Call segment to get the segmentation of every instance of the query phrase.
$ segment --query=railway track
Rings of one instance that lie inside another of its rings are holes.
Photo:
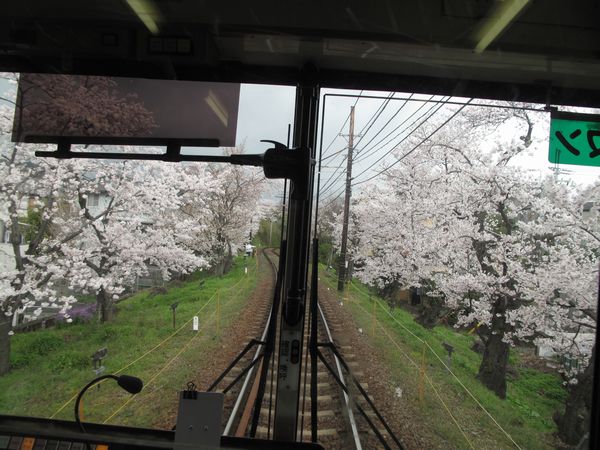
[[[372,411],[367,412],[369,400],[362,398],[356,387],[348,378],[360,379],[362,375],[358,359],[349,346],[340,346],[339,351],[343,356],[343,361],[325,347],[322,351],[325,361],[318,360],[317,372],[317,441],[328,449],[358,449],[399,448],[394,445],[382,444],[377,436],[389,441],[389,433],[382,427],[369,427],[368,421],[376,422],[376,414]],[[254,406],[259,390],[259,376],[263,362],[261,355],[262,345],[255,345],[235,362],[227,374],[220,380],[216,381],[213,387],[226,393],[224,414],[223,435],[250,436]],[[277,377],[277,352],[274,352],[267,374],[267,380],[255,434],[255,438],[272,439],[275,408],[275,397]],[[311,376],[310,363],[307,357],[302,362],[301,386],[297,434],[297,441],[311,441],[311,398],[310,394]],[[265,342],[271,315],[270,306],[275,288],[278,256],[271,250],[266,250],[256,255],[270,265],[273,274],[271,294],[265,301],[265,307],[256,313],[262,318],[263,327],[255,333],[257,341]],[[322,343],[335,343],[335,330],[342,325],[336,322],[330,304],[319,305],[318,324],[318,340]],[[308,348],[310,330],[307,310],[304,333],[304,349]],[[339,379],[348,386],[348,393],[344,392],[339,384]],[[361,408],[367,417],[358,413]],[[369,386],[361,385],[366,390]],[[327,366],[333,371],[333,376]]]

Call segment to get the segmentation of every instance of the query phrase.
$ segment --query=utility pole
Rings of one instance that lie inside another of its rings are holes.
[[[347,255],[348,221],[349,223],[349,211],[351,192],[352,170],[352,166],[354,138],[354,106],[352,106],[350,112],[348,144],[348,152],[347,161],[346,180],[345,199],[344,204],[343,223],[341,249],[341,253],[340,264],[338,274],[338,291],[343,292],[347,275],[348,264]]]

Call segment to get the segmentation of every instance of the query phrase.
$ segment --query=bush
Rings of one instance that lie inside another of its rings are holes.
[[[13,369],[25,367],[29,365],[41,356],[46,356],[50,355],[59,348],[63,347],[64,343],[62,338],[53,334],[41,332],[32,332],[28,333],[19,334],[17,339],[14,340],[14,346],[11,352],[10,359],[10,364]]]
[[[81,352],[71,351],[67,351],[59,354],[51,360],[49,365],[52,371],[60,371],[68,369],[77,369],[86,368],[86,367],[91,369],[92,365],[92,360],[91,355],[88,355]]]
[[[23,352],[41,356],[48,356],[51,352],[60,348],[64,345],[63,339],[55,334],[40,334],[33,332],[31,335],[28,342],[24,345]]]
[[[118,336],[123,333],[123,329],[118,327],[114,325],[108,325],[104,324],[97,330],[97,342],[104,342],[112,339]]]
[[[37,355],[33,355],[30,353],[11,351],[10,358],[10,367],[13,369],[17,369],[25,367],[32,363],[33,360],[37,358]]]

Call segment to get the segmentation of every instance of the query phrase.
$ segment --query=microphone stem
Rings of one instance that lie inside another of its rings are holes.
[[[96,378],[85,385],[83,389],[79,393],[76,400],[74,407],[75,420],[82,432],[87,433],[80,419],[80,413],[79,409],[81,400],[84,394],[89,388],[97,383],[101,380],[111,378],[117,380],[118,378],[113,375],[107,374]],[[85,441],[86,445],[89,450],[90,448],[89,442]]]

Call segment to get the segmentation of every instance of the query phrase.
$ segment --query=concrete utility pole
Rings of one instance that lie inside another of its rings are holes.
[[[354,106],[352,106],[350,113],[348,145],[347,167],[346,174],[346,183],[344,207],[341,252],[340,264],[338,274],[338,291],[343,291],[347,275],[347,271],[349,263],[347,257],[347,243],[348,233],[349,211],[351,192],[352,170],[352,166],[354,138]]]

